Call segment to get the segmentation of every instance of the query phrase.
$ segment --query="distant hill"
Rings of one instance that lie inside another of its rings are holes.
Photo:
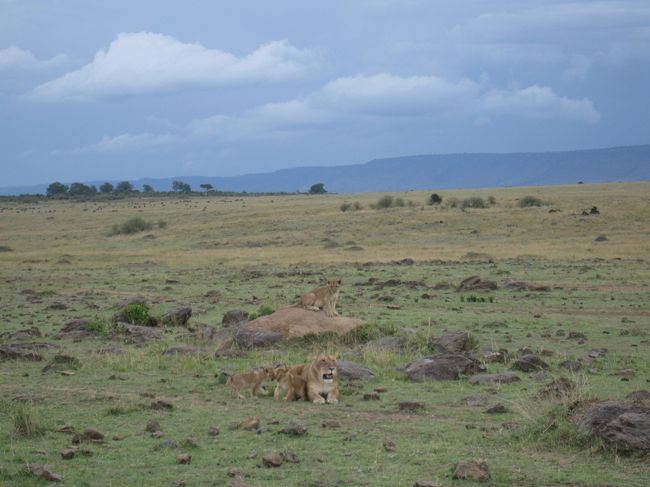
[[[228,177],[197,176],[153,179],[147,178],[131,181],[138,189],[144,184],[148,184],[158,191],[166,191],[170,189],[173,180],[180,180],[191,185],[194,190],[199,190],[199,184],[210,183],[216,189],[227,191],[268,192],[284,192],[307,191],[313,183],[322,182],[329,192],[366,192],[485,187],[566,184],[579,182],[591,183],[650,180],[650,144],[602,149],[536,153],[482,153],[423,155],[377,159],[358,165],[302,167],[279,170],[274,172]],[[47,185],[0,188],[0,194],[44,193]],[[103,181],[91,181],[86,183],[100,185]]]

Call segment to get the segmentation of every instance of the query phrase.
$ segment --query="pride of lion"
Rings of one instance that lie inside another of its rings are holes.
[[[309,401],[315,404],[337,404],[339,392],[337,377],[336,355],[321,354],[310,358],[310,362],[289,367],[283,365],[272,368],[266,367],[261,367],[245,373],[232,375],[227,382],[231,389],[233,396],[242,397],[241,390],[249,390],[251,398],[267,394],[263,384],[265,380],[273,380],[277,382],[274,392],[274,399],[279,400],[291,401],[300,400]],[[335,308],[341,284],[341,279],[327,280],[326,285],[304,294],[294,306],[316,311],[323,310],[328,317],[339,316]]]

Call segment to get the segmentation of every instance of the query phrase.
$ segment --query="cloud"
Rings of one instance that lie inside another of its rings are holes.
[[[183,43],[172,37],[154,33],[120,33],[106,51],[101,50],[97,52],[92,62],[76,70],[36,87],[31,94],[34,99],[49,101],[83,100],[117,96],[124,96],[172,91],[190,88],[213,88],[253,82],[272,82],[301,77],[316,64],[315,58],[309,51],[297,49],[285,40],[275,41],[261,46],[247,56],[239,57],[227,52],[208,48],[196,43]]]
[[[368,117],[390,123],[397,119],[409,119],[427,122],[444,120],[471,121],[476,125],[488,124],[493,117],[511,117],[529,120],[561,119],[585,123],[597,123],[601,116],[590,100],[562,97],[549,87],[534,85],[521,89],[498,90],[465,78],[453,81],[436,76],[424,76],[402,77],[386,73],[367,76],[342,77],[328,83],[308,96],[281,103],[266,104],[237,115],[218,115],[190,122],[188,132],[193,136],[213,138],[220,141],[247,138],[258,138],[337,125],[362,124],[368,122]]]
[[[7,71],[21,71],[32,70],[55,67],[67,62],[67,57],[63,55],[59,55],[47,60],[38,60],[31,51],[14,46],[3,49],[0,49],[0,72]]]
[[[77,148],[67,152],[76,154],[99,153],[118,153],[134,151],[148,151],[164,149],[176,144],[182,140],[178,136],[166,134],[159,134],[143,133],[134,135],[128,134],[124,134],[116,136],[103,136],[99,142],[88,146]]]

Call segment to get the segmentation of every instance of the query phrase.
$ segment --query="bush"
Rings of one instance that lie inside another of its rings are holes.
[[[10,247],[5,245],[0,245],[0,252],[12,252],[13,250],[14,249]]]
[[[433,194],[431,194],[427,200],[427,203],[430,205],[438,205],[442,203],[442,197],[435,193]]]
[[[342,212],[345,212],[351,209],[352,205],[350,203],[344,202],[345,203],[341,204],[340,209]]]
[[[253,320],[263,316],[269,315],[275,312],[275,310],[269,305],[262,305],[255,311],[253,311],[249,313],[249,320]]]
[[[487,201],[490,206],[492,206],[496,205],[496,198],[493,196],[489,196]]]
[[[400,197],[394,199],[394,206],[397,207],[404,207],[405,205],[404,199]]]
[[[158,228],[163,229],[167,227],[167,222],[163,220],[159,220],[157,224],[158,226]]]
[[[363,208],[361,204],[357,201],[355,201],[352,206],[352,209],[356,211],[361,210]]]
[[[529,195],[519,200],[518,205],[520,208],[535,207],[539,207],[543,205],[545,203],[540,199]]]
[[[470,208],[487,208],[488,206],[484,199],[480,197],[469,197],[471,198],[466,198],[461,201],[461,209]]]
[[[389,195],[384,195],[386,196],[381,197],[375,205],[376,209],[382,209],[391,208],[394,204],[394,199],[393,197]]]
[[[145,304],[133,303],[124,307],[121,312],[121,319],[131,324],[146,326],[150,324],[149,309]]]
[[[115,224],[110,235],[126,234],[127,235],[149,230],[152,228],[152,224],[146,221],[140,217],[134,217],[121,224],[122,225]]]

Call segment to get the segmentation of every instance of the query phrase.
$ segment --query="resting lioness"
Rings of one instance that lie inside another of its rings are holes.
[[[315,289],[303,295],[295,306],[299,306],[311,310],[318,311],[322,308],[328,317],[339,316],[335,308],[339,293],[339,291],[342,281],[341,279],[334,279],[336,280],[327,281],[326,286]]]
[[[322,404],[327,403],[334,404],[338,403],[338,396],[339,392],[337,378],[336,357],[333,355],[320,355],[312,358],[311,364],[304,366],[302,377],[305,382],[307,399],[316,404]]]
[[[242,389],[248,389],[253,399],[260,391],[264,391],[262,383],[265,379],[271,379],[274,377],[272,369],[264,367],[245,373],[239,374],[235,374],[229,377],[226,384],[230,386],[234,397],[242,397],[240,393]]]

